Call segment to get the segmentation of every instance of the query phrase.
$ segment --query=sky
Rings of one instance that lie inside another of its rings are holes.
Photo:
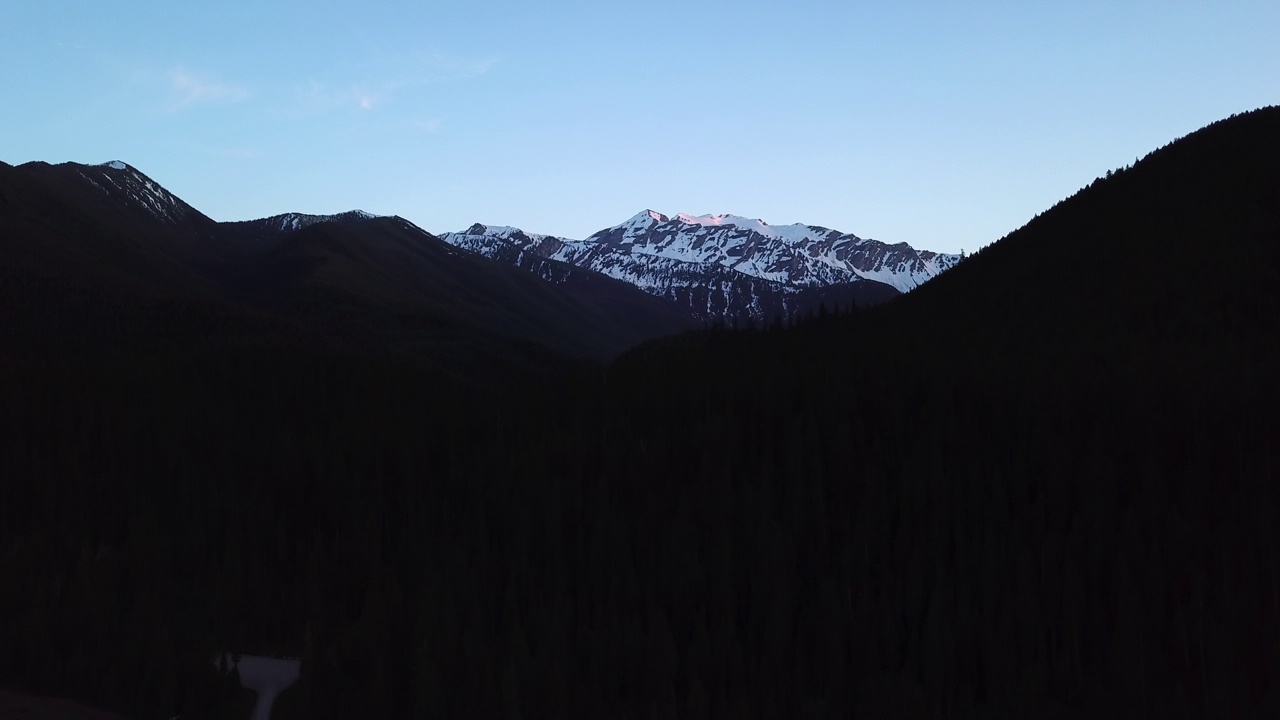
[[[216,220],[244,220],[288,212],[333,213],[354,209],[403,217],[434,233],[460,230],[479,222],[580,239],[642,211],[738,214],[778,224],[801,222],[938,251],[974,250],[993,242],[1101,175],[1217,119],[1280,101],[1280,2],[1095,1],[887,2],[610,2],[231,0],[210,3],[92,0],[6,0],[0,32],[0,161],[128,162]]]

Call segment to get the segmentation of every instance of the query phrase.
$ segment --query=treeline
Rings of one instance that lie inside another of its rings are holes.
[[[281,707],[299,717],[417,715],[679,717],[1009,714],[1127,707],[1134,713],[1236,715],[1276,707],[1277,623],[1277,390],[1266,357],[1199,368],[1164,362],[1163,347],[1082,367],[1015,357],[953,357],[884,363],[868,353],[857,320],[837,318],[784,333],[714,332],[628,359],[604,373],[527,388],[518,399],[457,392],[411,370],[343,359],[217,366],[210,361],[117,367],[11,368],[4,375],[6,481],[0,511],[4,534],[0,675],[18,687],[68,695],[140,717],[205,716],[220,707],[211,651],[222,647],[304,656],[304,683]]]

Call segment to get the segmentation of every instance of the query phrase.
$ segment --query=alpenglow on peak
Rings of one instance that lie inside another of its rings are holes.
[[[780,308],[789,311],[833,288],[844,288],[851,294],[855,285],[884,287],[883,297],[910,290],[956,264],[960,256],[914,249],[904,244],[892,245],[815,225],[769,225],[762,220],[727,214],[697,216],[683,213],[670,217],[647,208],[623,222],[579,240],[535,234],[507,226],[472,225],[467,231],[440,235],[444,241],[493,258],[501,258],[541,274],[545,262],[564,263],[630,283],[649,293],[687,304],[699,319],[751,317],[761,321]]]

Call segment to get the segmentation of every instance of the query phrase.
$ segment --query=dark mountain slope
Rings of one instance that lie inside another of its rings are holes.
[[[630,542],[642,544],[649,527],[721,527],[678,551],[710,558],[728,533],[736,578],[724,598],[708,586],[706,616],[777,617],[776,599],[746,608],[730,599],[760,583],[789,587],[778,631],[754,636],[744,657],[770,657],[774,674],[804,679],[791,686],[751,674],[758,692],[783,706],[810,701],[828,717],[853,706],[872,716],[1270,716],[1280,710],[1280,564],[1280,292],[1272,276],[1280,253],[1280,109],[1268,108],[1214,124],[1087,188],[903,299],[858,315],[805,324],[788,332],[687,336],[630,353],[613,369],[611,409],[633,429],[620,446],[650,449],[619,464],[639,463],[638,472],[668,467],[660,508],[683,499],[689,521],[636,518]],[[734,694],[740,676],[721,660],[735,644],[713,642],[701,679]],[[740,550],[751,548],[774,570],[739,566]],[[676,368],[716,367],[692,387]],[[855,680],[847,691],[822,674],[833,665]],[[717,560],[685,563],[686,571],[716,573]],[[676,416],[667,409],[679,397],[692,408]]]
[[[6,223],[17,223],[28,232],[5,231],[6,246],[22,244],[34,258],[45,252],[49,258],[78,259],[90,262],[104,272],[118,272],[155,279],[157,275],[180,273],[178,267],[189,267],[225,256],[231,248],[214,240],[219,226],[137,170],[122,163],[92,166],[69,163],[54,165],[38,162],[0,169],[0,201]]]
[[[21,166],[0,168],[0,299],[7,311],[7,322],[0,324],[6,356],[27,355],[37,359],[52,354],[138,351],[178,343],[198,342],[214,328],[235,325],[238,337],[270,338],[279,334],[281,321],[256,317],[230,302],[205,269],[229,263],[234,254],[216,239],[217,225],[130,168],[33,163]]]
[[[204,252],[217,250],[217,244],[203,242],[215,233],[216,224],[159,188],[137,171],[71,164],[52,166],[40,162],[0,168],[0,222],[4,222],[4,250],[16,260],[66,263],[52,268],[125,277],[156,279],[167,274],[181,274],[183,267]]]
[[[57,202],[60,209],[96,219],[103,225],[136,225],[140,223],[157,223],[187,231],[188,236],[198,237],[199,233],[211,233],[216,223],[136,169],[118,162],[101,165],[86,165],[75,163],[50,164],[41,162],[34,162],[15,167],[7,165],[3,168],[8,174],[3,195],[8,204],[25,206],[51,219],[56,218],[52,205],[41,206],[35,203]],[[49,195],[58,199],[51,202]]]
[[[661,301],[606,278],[582,278],[561,289],[456,250],[402,220],[385,219],[354,211],[331,217],[292,214],[243,223],[217,224],[122,162],[101,166],[31,164],[0,169],[0,295],[13,315],[2,330],[10,355],[124,353],[145,348],[206,348],[226,345],[411,353],[429,360],[469,363],[483,356],[487,365],[532,354],[543,358],[540,365],[554,365],[553,356],[606,359],[645,339],[690,327],[690,323]]]
[[[323,324],[329,332],[363,332],[365,341],[391,347],[435,340],[431,334],[452,327],[448,342],[459,342],[458,331],[470,326],[493,335],[558,350],[574,357],[606,358],[647,338],[689,327],[674,311],[634,289],[608,281],[566,287],[549,284],[524,272],[451,247],[401,218],[376,218],[357,223],[320,223],[289,234],[253,262],[238,287],[263,307]]]
[[[208,669],[209,648],[280,649],[303,656],[304,680],[282,713],[305,718],[374,717],[1278,717],[1280,704],[1280,366],[1274,286],[1264,282],[1280,228],[1277,110],[1267,108],[1197,132],[1074,197],[905,298],[850,316],[824,317],[786,329],[692,333],[634,350],[608,368],[486,395],[380,359],[176,367],[159,361],[87,374],[31,366],[1,376],[0,458],[0,528],[0,618],[0,675],[27,692],[59,693],[144,717],[214,714],[226,682]],[[401,256],[396,248],[353,250],[345,233],[318,226],[278,247],[278,272],[327,303],[352,286],[357,306],[398,304],[402,293],[374,276],[365,254]]]
[[[358,224],[378,217],[360,210],[354,210],[332,215],[322,215],[295,213],[289,213],[253,220],[220,223],[220,235],[254,250],[264,250],[274,246],[294,232],[321,223]]]
[[[954,339],[967,337],[978,343],[1021,342],[1032,336],[1051,343],[1053,336],[1074,342],[1116,342],[1129,333],[1209,342],[1222,327],[1231,335],[1254,335],[1253,323],[1276,317],[1274,269],[1280,257],[1280,238],[1276,218],[1280,202],[1280,185],[1276,181],[1276,163],[1280,161],[1280,109],[1269,108],[1218,122],[1148,155],[1137,164],[1098,180],[1001,241],[972,256],[982,262],[965,262],[882,315],[888,323],[909,316],[919,321],[927,316]]]

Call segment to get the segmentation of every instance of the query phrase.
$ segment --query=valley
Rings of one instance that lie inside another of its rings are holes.
[[[277,703],[273,718],[422,717],[1267,717],[1280,713],[1280,485],[1280,284],[1280,108],[1268,107],[1219,120],[1094,181],[964,260],[809,226],[770,226],[740,217],[644,214],[578,242],[485,225],[437,237],[398,217],[284,215],[246,223],[215,223],[130,166],[0,165],[0,517],[0,679],[5,689],[67,698],[127,717],[246,717],[245,695],[207,660],[220,647],[276,647],[301,658],[298,684]]]

